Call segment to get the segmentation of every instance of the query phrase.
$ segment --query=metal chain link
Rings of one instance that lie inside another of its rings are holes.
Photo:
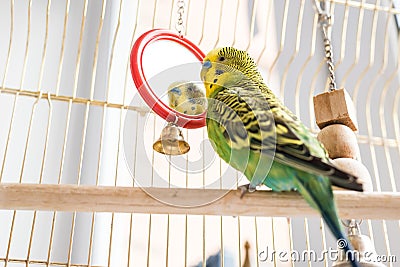
[[[330,81],[329,90],[333,91],[337,89],[335,73],[335,68],[333,60],[333,56],[331,40],[331,28],[333,24],[333,18],[329,11],[330,7],[329,5],[329,1],[315,0],[315,4],[319,15],[319,23],[322,29],[324,46],[326,62],[328,66],[329,76]]]
[[[183,23],[183,18],[185,11],[185,4],[184,0],[178,0],[177,5],[178,8],[177,13],[178,14],[177,21],[175,27],[178,32],[178,34],[181,38],[183,37],[183,33],[185,29],[185,27]]]

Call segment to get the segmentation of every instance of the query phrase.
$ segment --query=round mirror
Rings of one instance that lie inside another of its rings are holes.
[[[205,111],[206,105],[205,90],[200,78],[200,73],[202,65],[202,61],[205,55],[198,47],[184,37],[180,37],[171,31],[155,29],[147,32],[140,36],[132,48],[130,61],[131,65],[131,71],[134,82],[141,96],[149,107],[157,114],[167,121],[172,122],[182,127],[189,128],[197,128],[205,126]]]

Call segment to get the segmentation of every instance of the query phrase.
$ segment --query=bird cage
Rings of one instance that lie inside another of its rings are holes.
[[[206,266],[207,259],[214,254],[218,266],[332,266],[332,259],[319,256],[337,245],[319,216],[294,192],[274,193],[264,189],[241,198],[236,187],[245,183],[241,174],[231,168],[215,154],[208,141],[205,127],[181,130],[191,149],[187,154],[179,156],[162,155],[152,150],[152,145],[167,122],[150,110],[138,94],[130,72],[130,55],[133,44],[143,34],[153,29],[166,29],[182,35],[205,53],[216,47],[231,46],[248,51],[257,63],[267,84],[306,125],[317,133],[312,100],[314,96],[327,90],[328,72],[325,66],[323,42],[314,1],[308,0],[247,1],[141,0],[98,1],[4,0],[0,3],[0,201],[0,266]],[[371,173],[373,192],[360,194],[344,190],[334,192],[341,217],[363,219],[360,230],[371,238],[381,262],[388,266],[400,266],[400,197],[398,190],[400,171],[400,88],[399,63],[400,51],[398,18],[400,10],[398,1],[376,0],[330,0],[330,11],[333,15],[332,40],[338,85],[347,89],[355,105],[359,126],[356,134],[362,162]],[[161,60],[180,63],[181,56],[175,46],[157,48],[161,53],[146,64],[157,68]],[[299,257],[282,256],[281,252],[298,252]]]

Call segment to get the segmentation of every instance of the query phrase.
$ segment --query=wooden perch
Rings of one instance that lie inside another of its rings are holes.
[[[259,191],[247,194],[240,200],[240,190],[231,190],[233,191],[210,189],[154,188],[146,188],[146,192],[140,188],[124,187],[94,186],[18,184],[0,184],[0,209],[15,210],[45,210],[97,212],[127,212],[161,214],[203,214],[207,215],[258,216],[290,217],[301,216],[316,216],[317,212],[310,208],[306,202],[295,192],[278,193],[269,191]],[[348,191],[335,191],[335,197],[339,210],[341,218],[367,219],[379,219],[400,220],[400,193],[360,193]],[[162,203],[173,203],[178,199],[183,203],[193,203],[193,199],[211,199],[218,199],[211,203],[196,207],[179,207]],[[154,195],[158,196],[164,202],[154,199]]]

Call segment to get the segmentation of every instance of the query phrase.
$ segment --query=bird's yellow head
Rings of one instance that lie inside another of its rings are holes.
[[[247,52],[232,47],[216,48],[209,52],[204,59],[201,72],[201,76],[206,88],[206,97],[211,97],[223,87],[221,86],[227,86],[231,83],[237,82],[233,78],[241,75],[232,75],[232,72],[240,73],[253,80],[262,82],[262,78],[254,61]]]

